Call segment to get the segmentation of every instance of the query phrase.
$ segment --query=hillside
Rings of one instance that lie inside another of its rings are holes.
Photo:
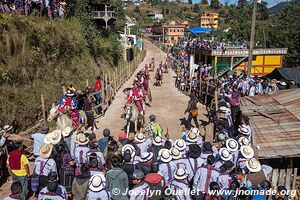
[[[44,93],[46,106],[49,106],[54,100],[62,95],[62,85],[74,84],[79,89],[84,88],[86,78],[92,83],[96,76],[103,72],[110,72],[120,59],[120,49],[114,34],[110,34],[105,37],[97,37],[97,30],[89,30],[89,34],[95,35],[95,37],[87,41],[85,36],[86,32],[77,19],[73,18],[66,20],[49,20],[45,18],[33,15],[26,17],[20,15],[0,14],[0,89],[1,93],[0,102],[0,123],[3,124],[11,123],[14,119],[18,122],[22,129],[34,123],[40,116],[41,112],[40,99],[40,95]]]
[[[275,5],[268,9],[270,14],[276,14],[282,11],[287,5],[291,4],[295,4],[299,6],[300,6],[300,0],[293,0],[295,1],[285,2],[281,2]]]

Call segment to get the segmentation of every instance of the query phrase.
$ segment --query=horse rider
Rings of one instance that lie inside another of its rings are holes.
[[[155,77],[158,83],[158,81],[159,81],[161,85],[162,79],[162,64],[161,64],[157,67],[156,72],[156,73]]]
[[[138,88],[139,84],[136,80],[133,84],[133,88],[130,90],[128,99],[126,104],[131,103],[129,102],[134,101],[135,104],[139,110],[141,115],[144,115],[144,112],[142,104],[144,94],[143,93],[142,89]]]

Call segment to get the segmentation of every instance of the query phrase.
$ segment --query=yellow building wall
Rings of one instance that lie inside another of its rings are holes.
[[[270,73],[276,68],[278,68],[282,67],[282,55],[262,55],[258,56],[255,56],[255,57],[252,63],[253,68],[251,70],[251,74],[260,76],[265,75]],[[236,68],[237,70],[237,72],[240,72],[242,70],[247,70],[247,63],[243,62]]]

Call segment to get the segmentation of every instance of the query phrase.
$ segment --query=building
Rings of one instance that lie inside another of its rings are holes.
[[[153,20],[162,20],[163,18],[163,14],[159,13],[150,13],[146,15]]]
[[[200,22],[200,26],[204,28],[212,28],[216,29],[218,28],[219,18],[219,14],[215,12],[210,11],[206,11],[201,15]]]
[[[179,44],[178,43],[181,37],[184,37],[184,32],[187,27],[186,25],[178,24],[177,24],[171,23],[173,24],[166,25],[162,25],[163,43],[175,44]]]

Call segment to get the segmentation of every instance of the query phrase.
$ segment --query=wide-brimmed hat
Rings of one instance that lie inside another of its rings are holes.
[[[49,139],[51,143],[51,144],[55,145],[59,143],[61,140],[62,134],[61,136],[61,131],[59,130],[55,130],[49,133]]]
[[[90,179],[88,185],[89,183],[89,189],[94,192],[98,192],[102,190],[102,189],[106,187],[106,180],[104,175],[100,174],[94,174]]]
[[[198,128],[194,127],[193,126],[190,130],[190,132],[192,132],[198,136],[201,135],[200,130]]]
[[[193,132],[190,131],[187,135],[186,140],[191,143],[196,143],[198,139],[197,135]]]
[[[43,144],[40,149],[40,156],[45,159],[48,159],[51,155],[53,147],[53,145],[51,144]]]
[[[186,142],[182,139],[177,139],[174,143],[174,147],[175,147],[180,151],[184,151],[186,148]]]
[[[241,146],[240,150],[243,157],[247,159],[250,159],[254,157],[254,152],[253,148],[252,148],[249,146]]]
[[[163,145],[163,141],[161,137],[159,136],[155,137],[153,140],[153,144],[157,146],[162,146]]]
[[[232,156],[231,152],[226,148],[222,148],[219,150],[219,154],[222,160],[226,161],[231,160]]]
[[[65,128],[62,132],[63,137],[68,137],[72,131],[72,127],[69,127],[69,126]]]
[[[69,90],[64,94],[68,97],[74,97],[75,95],[76,94],[72,91]]]
[[[259,161],[253,158],[251,159],[246,162],[246,166],[249,170],[251,172],[258,172],[262,169],[261,165]]]
[[[227,139],[226,142],[226,146],[229,151],[234,152],[238,150],[238,143],[235,139],[229,138],[231,139]]]
[[[80,145],[84,145],[88,144],[88,141],[89,143],[87,136],[86,138],[85,134],[81,133],[77,135],[75,141],[76,143]]]
[[[125,151],[129,150],[128,151],[130,152],[131,156],[132,159],[135,155],[136,150],[133,145],[129,144],[127,144],[123,146],[122,149],[122,155],[124,155]]]
[[[226,106],[221,106],[219,109],[221,112],[226,113],[231,111],[230,108],[224,107]]]
[[[143,133],[139,133],[135,135],[134,140],[137,142],[141,143],[145,141],[146,139],[145,135]]]
[[[161,149],[158,153],[159,158],[162,162],[167,163],[168,163],[172,160],[172,156],[170,150],[166,149]]]
[[[240,125],[238,129],[238,132],[244,135],[250,135],[250,131],[248,127],[244,125]]]
[[[152,152],[143,152],[141,155],[141,160],[139,161],[143,162],[146,162],[152,159],[154,155]]]
[[[238,143],[242,146],[250,146],[251,144],[248,138],[244,137],[240,137],[238,140]]]
[[[199,145],[195,144],[191,144],[190,146],[189,144],[189,157],[193,158],[196,159],[194,158],[199,158],[201,154],[201,147]]]
[[[51,144],[50,136],[51,138],[50,134],[51,135],[49,132],[48,135],[47,133],[44,139],[44,143],[47,144]]]
[[[172,147],[170,150],[172,155],[172,159],[175,160],[181,159],[182,155],[180,151],[175,147]]]
[[[13,127],[10,125],[4,125],[2,129],[2,131],[6,132],[12,130]]]
[[[179,167],[174,173],[174,178],[180,180],[182,180],[188,177],[188,173],[186,169],[182,167]]]

